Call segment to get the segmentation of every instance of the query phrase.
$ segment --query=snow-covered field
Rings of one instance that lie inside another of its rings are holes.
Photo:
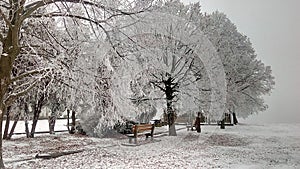
[[[13,136],[12,141],[4,141],[4,159],[6,167],[11,168],[67,168],[65,169],[82,168],[90,169],[97,168],[190,168],[200,168],[251,168],[255,169],[274,168],[282,169],[293,168],[300,168],[300,124],[267,124],[263,125],[245,124],[240,124],[236,126],[227,126],[225,130],[221,130],[216,126],[202,126],[202,133],[198,133],[186,130],[183,126],[177,126],[178,132],[178,137],[170,137],[164,134],[168,128],[156,128],[156,133],[163,133],[156,136],[153,142],[147,142],[139,140],[142,144],[138,146],[125,146],[124,144],[128,143],[128,139],[121,135],[114,135],[110,138],[93,138],[85,136],[75,135],[70,135],[66,133],[58,133],[54,135],[45,134],[41,135],[37,135],[35,139],[27,139],[23,135]],[[85,150],[82,152],[46,160],[34,158],[37,153],[45,153],[69,151],[71,150]],[[63,123],[59,123],[62,129],[66,129]],[[42,127],[46,122],[40,123]],[[44,127],[46,131],[49,128]]]

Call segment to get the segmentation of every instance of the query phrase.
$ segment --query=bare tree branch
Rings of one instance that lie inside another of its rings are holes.
[[[28,93],[32,88],[36,86],[41,79],[38,79],[36,80],[32,83],[27,83],[30,84],[27,88],[17,93],[11,94],[4,100],[4,102],[6,105],[10,105],[14,100]]]
[[[32,75],[43,73],[47,71],[49,71],[52,69],[50,68],[44,68],[46,69],[35,70],[29,71],[18,76],[11,79],[11,82],[14,82],[21,79],[29,76]]]
[[[33,12],[39,8],[44,6],[47,5],[59,2],[63,3],[64,2],[76,3],[80,3],[84,5],[87,5],[96,7],[105,11],[113,11],[119,13],[118,15],[128,15],[137,14],[145,11],[143,10],[139,11],[131,12],[122,11],[122,10],[109,7],[107,7],[101,4],[95,3],[90,1],[80,0],[44,0],[40,1],[34,2],[25,6],[25,11],[23,16],[22,19],[23,20],[29,17]]]
[[[4,13],[1,9],[0,7],[0,13],[1,17],[5,22],[8,27],[12,29],[12,24],[11,23]]]

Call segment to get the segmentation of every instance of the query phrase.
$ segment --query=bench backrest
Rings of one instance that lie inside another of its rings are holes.
[[[151,135],[153,135],[154,128],[154,124],[141,124],[137,125],[134,125],[132,129],[135,136],[137,133],[138,133],[149,130],[151,130]]]

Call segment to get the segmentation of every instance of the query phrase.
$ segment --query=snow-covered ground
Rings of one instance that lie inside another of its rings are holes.
[[[4,141],[4,159],[6,167],[11,168],[68,168],[84,168],[88,169],[95,168],[179,168],[238,168],[251,168],[255,169],[274,168],[282,169],[293,168],[300,168],[300,124],[267,124],[263,125],[245,124],[240,124],[236,126],[227,126],[225,130],[221,130],[216,126],[202,126],[202,133],[198,133],[186,130],[183,126],[177,126],[178,132],[178,137],[170,137],[164,134],[168,128],[156,128],[155,132],[163,134],[156,135],[153,142],[147,142],[140,140],[141,145],[137,146],[126,146],[128,139],[121,135],[114,135],[110,138],[93,138],[85,136],[75,135],[70,135],[66,133],[58,133],[54,135],[45,134],[41,135],[37,135],[35,139],[28,139],[21,135],[15,136],[9,141]],[[37,153],[45,153],[69,151],[72,150],[85,150],[82,152],[47,160],[39,159],[34,158]],[[66,129],[63,123],[60,125],[62,129]],[[42,126],[46,123],[38,123]],[[46,124],[45,130],[48,129]]]
[[[36,132],[40,132],[49,131],[49,125],[48,120],[39,120],[36,127]],[[67,120],[65,119],[58,119],[57,121],[56,119],[55,130],[56,131],[68,130],[67,129]],[[14,133],[25,133],[25,125],[24,121],[18,121],[18,122],[15,129]],[[29,121],[28,128],[29,126],[29,130],[31,130],[32,122],[33,121]],[[13,124],[13,121],[11,121],[9,130],[10,130]],[[3,125],[3,130],[4,132],[4,127],[6,122],[4,120]],[[70,122],[71,124],[71,119]]]

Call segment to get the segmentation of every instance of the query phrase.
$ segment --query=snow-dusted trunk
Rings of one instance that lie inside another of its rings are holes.
[[[76,123],[75,111],[72,111],[71,118],[71,130],[70,127],[70,111],[71,110],[67,109],[67,127],[70,134],[74,134],[75,132],[75,121]]]
[[[175,113],[172,107],[172,104],[170,100],[167,100],[167,116],[169,128],[169,136],[177,136],[175,125]]]
[[[67,109],[67,128],[69,133],[72,134],[74,133],[71,133],[70,126],[69,117],[70,119],[70,111],[71,110]]]
[[[73,133],[71,134],[75,133],[76,117],[75,114],[76,116],[76,114],[74,110],[73,109],[71,117],[72,119],[71,133]]]
[[[195,127],[197,132],[200,133],[201,133],[201,120],[200,116],[201,118],[201,114],[199,111],[195,121]]]
[[[225,114],[223,114],[222,119],[220,122],[220,129],[225,129]]]
[[[7,139],[11,139],[12,136],[14,132],[16,126],[19,120],[19,118],[21,114],[20,112],[16,114],[14,118],[14,122],[10,131],[8,135]]]
[[[3,159],[3,155],[2,157],[3,152],[3,148],[1,147],[3,147],[2,142],[2,132],[3,116],[4,108],[3,104],[1,104],[2,102],[0,104],[0,169],[5,168],[4,166]],[[2,100],[3,96],[2,98],[0,98]],[[1,88],[1,84],[0,86]]]
[[[51,114],[48,119],[49,125],[49,133],[51,134],[55,134],[55,130],[54,130],[57,117],[59,113],[61,104],[57,102],[57,101],[56,99],[55,103],[51,104]]]
[[[169,123],[169,136],[177,136],[175,125],[175,123],[174,123],[170,125]]]
[[[9,106],[6,111],[6,120],[5,127],[3,135],[3,139],[7,139],[8,138],[8,134],[10,123],[10,116],[11,118],[10,113],[10,108],[12,107]]]
[[[2,130],[3,120],[4,114],[6,111],[7,110],[5,105],[4,104],[4,99],[6,94],[8,90],[8,86],[10,81],[10,71],[8,74],[3,67],[2,67],[4,63],[3,62],[2,56],[1,55],[0,62],[0,97],[0,169],[1,169],[5,168],[3,160],[3,152],[2,135]],[[4,68],[6,67],[5,65]]]
[[[236,115],[236,113],[234,112],[232,113],[233,117],[233,123],[236,125],[238,122]]]
[[[30,134],[30,137],[33,138],[34,136],[35,131],[38,120],[40,115],[44,100],[44,95],[42,95],[37,101],[34,106],[34,113],[33,122]]]
[[[29,121],[29,111],[27,103],[25,103],[24,106],[24,111],[25,109],[24,115],[24,119],[25,129],[26,137],[29,138],[30,136],[28,124],[29,124],[28,119]]]
[[[174,90],[172,88],[172,81],[170,77],[165,83],[165,91],[167,102],[167,113],[169,129],[169,136],[177,136],[175,125],[175,121],[176,117],[175,112],[172,105],[172,101],[174,97]]]
[[[55,126],[56,119],[56,115],[55,114],[51,114],[51,115],[48,120],[49,120],[49,133],[51,134],[55,134],[54,128]]]
[[[11,72],[13,68],[13,63],[16,57],[20,52],[20,49],[18,45],[18,34],[19,30],[14,30],[17,28],[13,27],[9,29],[9,30],[6,38],[2,40],[3,46],[2,53],[0,57],[0,112],[0,163],[0,169],[5,168],[2,155],[3,154],[2,133],[3,116],[6,111],[5,101],[7,93],[8,93],[8,86],[10,85],[11,81]]]

